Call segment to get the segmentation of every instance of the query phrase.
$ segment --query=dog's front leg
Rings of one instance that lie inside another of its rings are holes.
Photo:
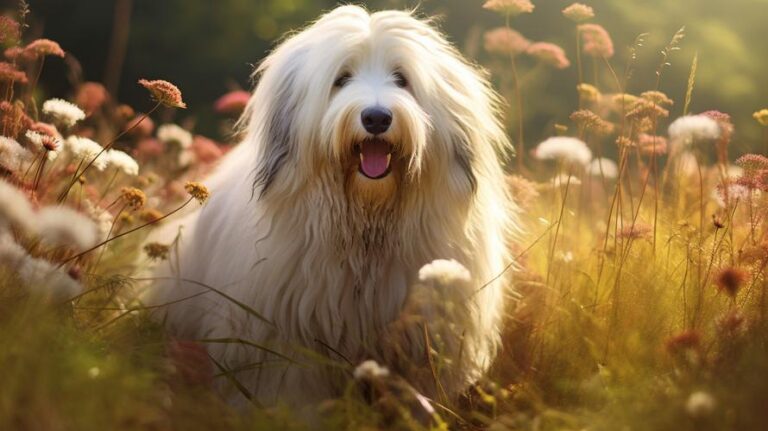
[[[388,327],[380,347],[384,362],[425,395],[441,400],[453,400],[471,381],[471,358],[474,354],[473,346],[478,326],[478,307],[474,299],[475,289],[468,271],[456,261],[437,260],[422,268],[419,274],[419,281],[412,287],[405,306],[398,319],[392,322]]]

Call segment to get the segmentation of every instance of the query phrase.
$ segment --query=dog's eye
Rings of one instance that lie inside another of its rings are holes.
[[[393,74],[395,84],[400,88],[404,88],[408,86],[408,81],[404,74],[402,72],[398,71]]]
[[[334,87],[339,88],[343,87],[350,81],[352,77],[350,73],[346,72],[337,77],[334,83]]]

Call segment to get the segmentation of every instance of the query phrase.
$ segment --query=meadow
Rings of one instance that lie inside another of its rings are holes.
[[[651,87],[629,93],[647,35],[639,35],[628,49],[627,62],[618,62],[612,37],[600,24],[600,11],[578,3],[567,7],[560,18],[573,38],[569,46],[533,41],[514,29],[517,18],[537,11],[528,0],[492,0],[476,5],[499,13],[506,25],[485,29],[482,40],[489,72],[506,101],[509,135],[517,150],[508,163],[508,186],[522,210],[522,230],[507,270],[514,273],[502,351],[489,373],[459,401],[420,399],[395,374],[355,372],[358,364],[343,364],[349,375],[346,393],[312,408],[314,429],[658,430],[756,430],[768,427],[768,223],[768,109],[759,110],[748,120],[717,111],[694,112],[699,64],[695,56],[686,81],[675,82],[677,98],[659,91],[685,40],[685,29],[673,34],[658,54]],[[210,387],[214,379],[237,381],[237,371],[209,360],[203,344],[174,340],[148,315],[153,307],[142,303],[137,294],[151,282],[145,268],[174,254],[174,244],[144,243],[148,233],[182,208],[204,205],[209,193],[201,182],[239,138],[235,134],[218,143],[173,120],[186,106],[183,89],[161,79],[143,79],[135,84],[146,89],[146,102],[135,107],[120,103],[99,82],[83,82],[72,88],[69,100],[47,97],[38,83],[46,64],[64,59],[66,48],[47,38],[28,39],[25,32],[29,11],[24,2],[18,12],[0,17],[0,42],[5,50],[0,65],[0,341],[0,369],[5,370],[0,392],[0,430],[306,429],[306,416],[282,407],[233,410]],[[578,76],[577,103],[570,117],[547,127],[548,139],[531,143],[523,122],[537,94],[525,90],[524,67],[570,71]],[[249,98],[248,91],[224,93],[212,108],[218,120],[230,130]],[[744,154],[734,150],[738,138],[759,135]],[[759,133],[739,133],[735,124],[748,124]]]

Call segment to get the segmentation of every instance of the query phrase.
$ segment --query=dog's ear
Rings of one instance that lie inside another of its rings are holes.
[[[287,60],[273,54],[273,58],[268,58],[259,68],[256,73],[261,76],[252,100],[248,109],[253,110],[251,121],[255,122],[259,132],[255,138],[258,146],[256,164],[253,179],[253,195],[258,194],[259,200],[269,191],[281,169],[292,155],[295,150],[294,122],[298,106],[296,95],[297,75],[297,66],[299,62],[294,59]]]

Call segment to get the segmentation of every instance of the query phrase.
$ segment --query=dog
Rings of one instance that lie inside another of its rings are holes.
[[[264,405],[303,405],[339,395],[348,383],[351,366],[373,359],[429,397],[456,398],[488,369],[499,349],[502,317],[511,280],[506,273],[512,259],[508,251],[518,226],[517,209],[506,188],[503,163],[512,150],[500,121],[500,100],[481,69],[468,62],[431,23],[402,10],[371,13],[351,4],[332,10],[302,30],[284,39],[254,71],[256,87],[240,122],[243,138],[206,182],[212,197],[203,207],[162,228],[153,238],[175,243],[172,258],[154,271],[157,281],[148,294],[147,303],[164,305],[156,311],[175,338],[204,341],[215,364],[231,378],[219,378],[222,394],[236,404],[248,396]]]

